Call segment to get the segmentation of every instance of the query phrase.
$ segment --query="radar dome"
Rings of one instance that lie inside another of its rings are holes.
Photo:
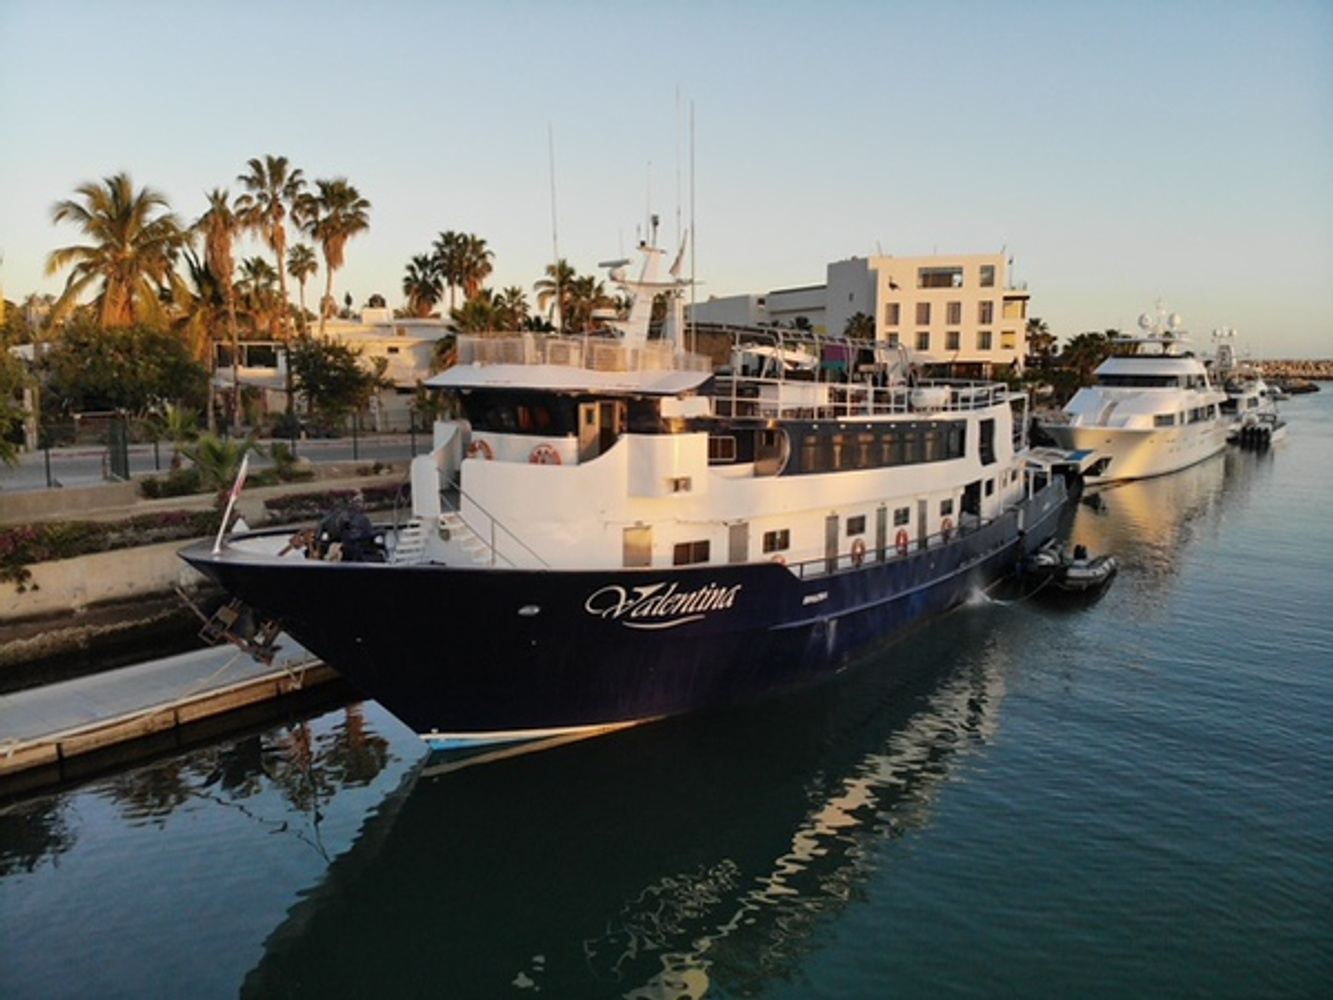
[[[1138,324],[1141,329],[1146,330],[1150,329],[1152,325],[1152,317],[1146,313],[1142,313],[1138,318]]]
[[[1172,313],[1168,318],[1167,323],[1169,328],[1173,330],[1177,329],[1181,326],[1183,319],[1179,313]]]

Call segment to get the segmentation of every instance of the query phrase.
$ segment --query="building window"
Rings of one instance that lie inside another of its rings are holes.
[[[984,492],[986,496],[992,496],[995,490],[995,479],[988,479],[985,483]]]
[[[922,351],[926,351],[930,349],[930,335],[928,331],[918,331],[916,339],[916,349]]]
[[[888,334],[887,342],[890,347],[896,348],[900,346],[900,340],[899,333],[895,331]]]
[[[962,302],[953,301],[947,303],[946,312],[947,315],[946,322],[951,325],[959,325],[962,321]]]
[[[979,331],[977,335],[977,348],[981,351],[988,351],[992,349],[992,331]]]
[[[863,514],[858,516],[849,517],[846,522],[846,534],[849,536],[861,535],[865,533],[866,525],[866,518]]]
[[[978,303],[978,322],[981,324],[988,324],[993,322],[993,307],[994,303],[990,301],[982,301]]]
[[[710,435],[708,441],[708,459],[710,464],[722,464],[735,462],[737,453],[737,442],[735,437],[730,435]]]
[[[925,267],[918,269],[918,288],[955,288],[962,287],[963,281],[962,267]]]
[[[1175,414],[1159,414],[1154,417],[1154,427],[1167,427],[1174,426],[1175,422]]]
[[[386,353],[390,355],[396,355],[400,353],[400,348],[396,346],[390,346],[386,348]]]
[[[899,325],[900,319],[900,303],[894,302],[888,302],[885,308],[885,325],[890,326],[895,326]]]
[[[1002,317],[1008,319],[1022,319],[1026,318],[1026,299],[1004,299],[1002,307]]]
[[[790,546],[789,529],[782,529],[773,531],[765,532],[763,536],[763,550],[764,554],[789,550]]]
[[[950,331],[946,333],[946,350],[952,351],[956,351],[960,349],[960,333],[957,331]]]
[[[910,523],[910,507],[901,507],[894,510],[893,524],[897,527],[904,526]]]
[[[678,566],[705,563],[710,561],[710,544],[708,540],[701,540],[675,544],[673,551],[673,565]]]
[[[1017,341],[1016,332],[1011,330],[1002,331],[1001,338],[1001,349],[1009,351],[1016,350],[1017,346]]]
[[[680,477],[668,477],[668,485],[670,492],[677,493],[690,492],[692,489],[692,479],[688,476]]]
[[[930,322],[931,307],[929,302],[920,302],[916,304],[916,323],[919,325],[928,325]]]
[[[939,512],[941,517],[950,516],[953,514],[953,498],[941,500],[939,507]]]
[[[995,265],[980,265],[980,279],[979,283],[981,287],[994,287],[995,281]]]

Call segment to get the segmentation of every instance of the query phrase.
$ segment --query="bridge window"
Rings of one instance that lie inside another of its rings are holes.
[[[763,550],[764,554],[789,550],[790,545],[789,529],[772,530],[763,534]]]
[[[863,515],[846,518],[846,532],[847,536],[861,535],[865,533],[866,525],[866,517]]]
[[[674,544],[673,551],[673,565],[679,566],[706,563],[710,562],[710,544],[708,540],[693,541]]]
[[[894,510],[893,524],[897,527],[904,526],[910,523],[910,507],[901,507]]]

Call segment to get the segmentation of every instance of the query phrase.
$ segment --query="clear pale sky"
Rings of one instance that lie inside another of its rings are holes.
[[[50,207],[81,182],[123,171],[164,192],[185,219],[199,215],[205,189],[230,184],[250,156],[284,153],[310,177],[347,176],[373,204],[371,232],[351,242],[335,291],[400,300],[403,265],[443,228],[478,232],[496,251],[494,285],[531,285],[551,258],[547,123],[555,132],[560,251],[584,272],[633,244],[649,188],[669,242],[676,234],[678,161],[688,220],[688,141],[678,141],[676,93],[695,106],[699,297],[822,282],[826,262],[854,255],[1010,251],[1033,293],[1033,308],[1058,334],[1129,325],[1160,295],[1198,335],[1222,324],[1239,327],[1241,344],[1258,356],[1333,356],[1333,2],[909,3],[183,3],[0,1],[0,277],[10,299],[64,284],[42,275],[46,253],[78,235],[50,224]]]

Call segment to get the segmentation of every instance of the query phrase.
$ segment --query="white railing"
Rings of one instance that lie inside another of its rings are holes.
[[[459,364],[483,364],[553,365],[607,372],[658,371],[710,371],[712,366],[709,357],[675,349],[668,343],[649,343],[637,348],[628,347],[616,340],[598,336],[572,337],[533,334],[497,335],[460,335],[457,340],[457,360]]]

